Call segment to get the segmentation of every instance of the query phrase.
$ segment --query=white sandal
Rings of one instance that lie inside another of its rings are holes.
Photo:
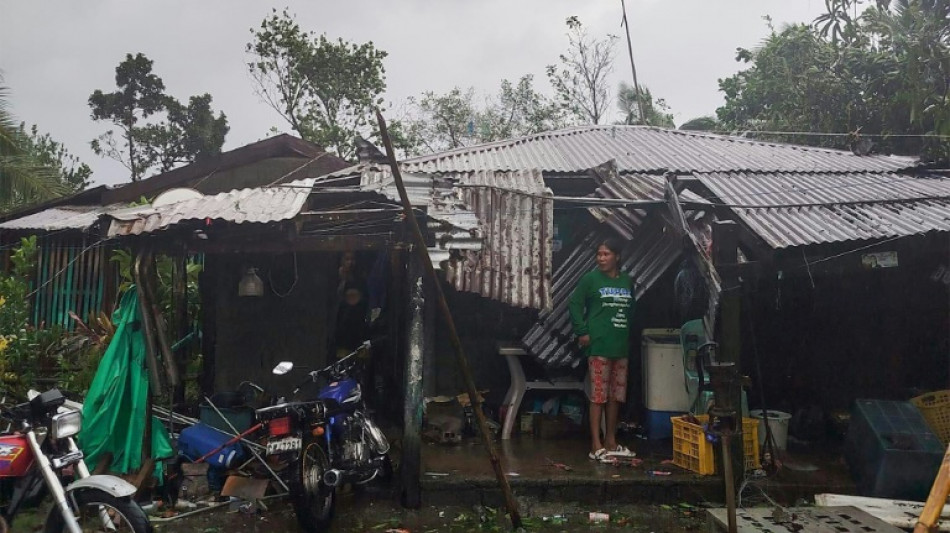
[[[590,460],[601,461],[606,457],[608,453],[605,448],[601,448],[595,452],[589,452],[588,456]]]
[[[636,453],[622,445],[618,445],[616,449],[607,452],[604,454],[608,456],[623,457],[636,457]]]

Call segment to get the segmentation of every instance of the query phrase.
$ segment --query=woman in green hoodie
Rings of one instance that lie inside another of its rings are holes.
[[[617,442],[616,433],[620,403],[625,401],[628,367],[630,324],[635,301],[632,281],[629,275],[619,270],[621,247],[617,240],[609,238],[598,243],[596,258],[597,268],[582,277],[570,298],[569,309],[575,335],[588,360],[591,391],[590,396],[590,412],[591,450],[588,457],[593,460],[602,460],[610,456],[634,456],[635,454]],[[601,439],[601,418],[606,403],[606,420],[605,437]]]

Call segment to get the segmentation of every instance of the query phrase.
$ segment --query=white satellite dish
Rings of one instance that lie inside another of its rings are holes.
[[[204,195],[198,191],[190,188],[172,188],[161,193],[153,200],[152,205],[154,207],[162,206],[189,200],[200,199],[204,197]]]

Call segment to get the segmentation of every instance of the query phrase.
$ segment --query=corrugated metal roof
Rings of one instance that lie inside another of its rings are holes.
[[[285,186],[243,189],[200,198],[182,201],[156,207],[150,206],[134,207],[108,213],[112,217],[108,237],[143,234],[163,230],[184,221],[209,219],[226,221],[232,223],[268,223],[291,219],[301,212],[311,191],[314,179],[309,178],[289,183]]]
[[[114,205],[110,206],[98,206],[79,205],[75,206],[61,206],[49,208],[39,212],[0,223],[0,230],[18,230],[49,231],[70,230],[87,231],[96,223],[101,215],[122,207]]]
[[[595,267],[595,243],[607,235],[601,231],[595,231],[590,234],[569,256],[554,274],[553,305],[551,310],[540,314],[537,321],[522,339],[526,351],[541,362],[548,369],[576,368],[584,359],[576,350],[568,308],[569,299],[580,278]],[[670,232],[664,231],[663,223],[658,215],[648,218],[632,240],[628,241],[622,253],[621,269],[631,275],[636,285],[635,290],[638,299],[679,259],[682,247],[680,240]]]
[[[521,138],[490,143],[407,159],[401,163],[407,172],[464,172],[484,170],[506,171],[536,168],[546,173],[582,173],[613,158],[620,173],[669,171],[680,172],[751,171],[760,172],[813,172],[894,171],[916,166],[916,158],[881,156],[858,156],[846,151],[767,142],[705,133],[640,126],[618,126],[582,126],[542,133]]]
[[[856,173],[852,174],[775,174],[714,173],[696,175],[722,202],[729,204],[742,221],[771,247],[780,248],[847,241],[858,241],[911,235],[937,231],[950,231],[950,179],[937,176],[923,177],[895,174]]]

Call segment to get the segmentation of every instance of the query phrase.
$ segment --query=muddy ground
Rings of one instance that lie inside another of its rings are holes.
[[[425,506],[417,510],[408,510],[389,500],[377,500],[346,494],[340,501],[331,531],[343,533],[373,533],[500,532],[511,531],[510,523],[503,509],[496,509],[462,505],[437,507]],[[567,503],[546,503],[521,501],[522,520],[526,531],[575,532],[587,531],[664,532],[703,531],[706,523],[704,510],[684,504],[676,505],[617,505],[597,507]],[[248,513],[221,508],[171,522],[156,525],[156,532],[205,533],[276,532],[297,532],[293,511],[285,501],[273,501],[266,512]],[[590,523],[590,512],[603,513],[609,516],[606,522]]]

